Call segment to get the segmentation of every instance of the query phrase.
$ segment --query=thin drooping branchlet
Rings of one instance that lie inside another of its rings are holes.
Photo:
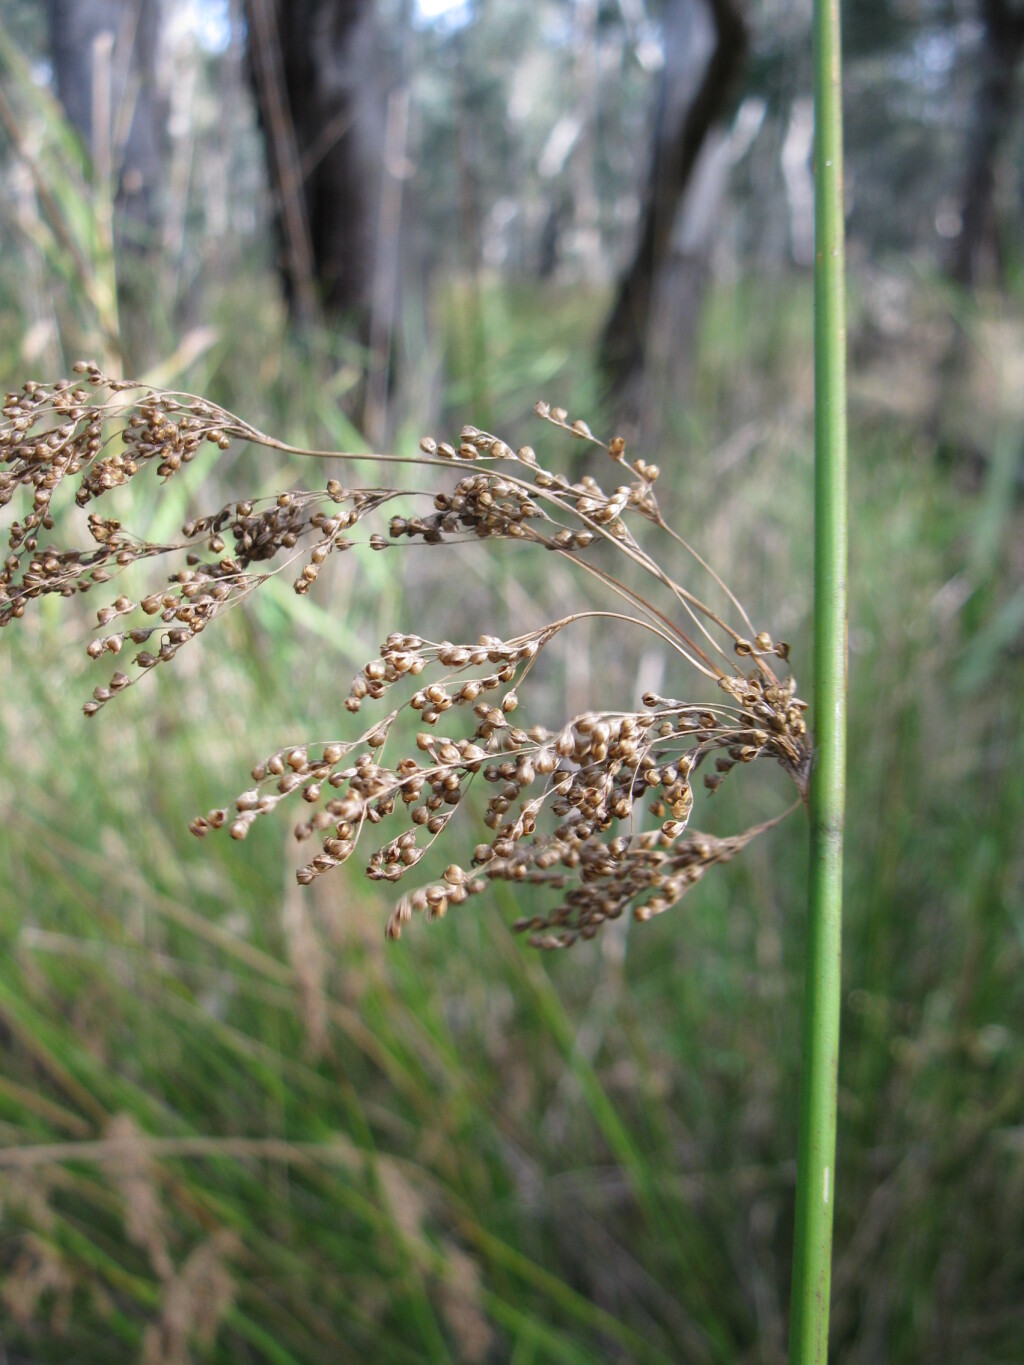
[[[204,399],[107,378],[92,364],[81,364],[85,382],[31,383],[5,400],[0,428],[0,508],[25,491],[32,505],[10,528],[0,583],[0,626],[13,622],[44,595],[92,592],[138,561],[167,556],[179,565],[137,603],[123,593],[104,603],[88,654],[131,658],[83,706],[89,716],[198,636],[223,612],[291,565],[297,594],[310,592],[327,557],[362,543],[377,551],[409,541],[434,546],[477,540],[517,540],[560,555],[613,591],[624,610],[578,611],[511,640],[488,635],[462,645],[395,631],[355,677],[344,705],[351,714],[381,702],[380,712],[357,737],[282,749],[253,768],[251,789],[191,824],[197,836],[224,826],[238,839],[289,796],[306,806],[295,835],[321,844],[297,876],[303,885],[344,863],[369,841],[368,878],[393,884],[411,878],[479,778],[485,833],[466,869],[453,862],[440,878],[400,894],[386,925],[393,939],[417,911],[435,919],[500,880],[556,894],[555,908],[517,921],[537,947],[565,947],[628,912],[643,921],[670,908],[716,863],[727,861],[773,821],[727,839],[687,832],[697,776],[713,792],[733,768],[767,757],[781,764],[804,794],[811,747],[794,681],[774,672],[789,646],[755,630],[732,592],[663,518],[655,494],[658,466],[627,458],[621,437],[605,444],[563,410],[538,403],[537,414],[554,426],[605,450],[621,481],[609,492],[590,473],[575,481],[543,468],[534,452],[467,425],[456,444],[425,437],[414,457],[297,450],[273,439]],[[166,482],[207,444],[225,450],[235,440],[312,458],[362,459],[459,471],[450,490],[344,486],[340,482],[235,501],[187,522],[173,543],[153,543],[90,508],[85,546],[66,548],[48,542],[55,525],[53,498],[66,483],[83,509],[153,466]],[[646,695],[637,711],[587,711],[554,729],[524,722],[519,711],[522,686],[548,643],[580,621],[599,616],[645,630],[717,688],[716,702]],[[639,537],[644,529],[667,534],[694,557],[740,615],[744,635],[668,574]],[[605,544],[665,590],[663,605],[620,578],[596,552]],[[403,504],[378,531],[357,531],[359,524],[398,498]],[[638,829],[640,804],[660,823],[653,829]]]

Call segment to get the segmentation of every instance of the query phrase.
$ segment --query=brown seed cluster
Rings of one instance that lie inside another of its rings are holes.
[[[486,471],[460,479],[452,494],[438,493],[434,498],[435,512],[427,517],[393,518],[390,524],[391,537],[421,537],[428,544],[438,544],[443,538],[461,532],[470,532],[480,538],[495,536],[523,538],[526,534],[525,522],[541,519],[541,509],[525,488]]]
[[[365,870],[370,880],[397,883],[408,876],[443,832],[478,776],[491,790],[482,814],[487,836],[475,846],[469,870],[451,864],[440,878],[400,896],[387,923],[387,936],[395,939],[416,912],[435,920],[497,880],[555,890],[562,900],[552,913],[519,921],[539,947],[564,947],[630,910],[643,921],[674,905],[713,863],[728,860],[753,834],[730,840],[684,836],[693,806],[692,778],[708,757],[716,754],[716,768],[703,779],[714,790],[732,767],[767,755],[797,771],[803,754],[803,708],[789,683],[766,688],[759,673],[726,680],[730,704],[692,705],[648,693],[642,712],[589,713],[574,717],[559,730],[518,724],[519,686],[547,643],[576,619],[571,617],[511,642],[485,635],[473,644],[430,643],[417,636],[393,633],[354,679],[345,706],[354,713],[411,678],[412,696],[353,741],[279,751],[253,769],[254,786],[236,798],[234,811],[215,809],[191,825],[197,836],[225,825],[234,838],[244,838],[255,820],[290,795],[299,795],[313,810],[295,829],[300,841],[318,835],[322,847],[296,875],[303,885],[351,859],[365,831],[386,822],[401,827],[383,843],[376,834]],[[423,726],[406,756],[385,762],[385,749],[400,742],[402,712],[411,712]],[[637,833],[638,803],[645,801],[661,827]],[[440,675],[426,686],[419,680],[428,670]]]
[[[470,425],[463,426],[458,445],[424,436],[419,446],[424,455],[432,460],[462,462],[509,462],[523,467],[518,474],[499,475],[486,471],[461,479],[451,494],[440,493],[434,497],[435,512],[425,518],[394,518],[391,524],[392,537],[420,537],[431,545],[462,531],[483,538],[498,536],[538,541],[555,550],[586,549],[600,533],[624,542],[632,539],[622,518],[624,510],[637,511],[651,521],[659,517],[653,487],[660,470],[642,459],[626,462],[622,437],[606,445],[596,439],[584,421],[569,423],[565,411],[539,402],[535,410],[543,419],[606,450],[612,460],[630,474],[632,481],[607,493],[590,474],[573,483],[560,473],[553,474],[538,465],[536,452],[528,445],[515,450],[497,436]],[[561,519],[564,514],[573,524],[567,527]],[[547,523],[536,528],[526,523]]]
[[[75,367],[88,386],[66,379],[48,385],[29,380],[20,392],[6,394],[0,422],[0,508],[7,506],[21,490],[31,499],[24,519],[12,521],[8,533],[7,555],[0,576],[0,626],[22,616],[29,602],[51,593],[72,596],[103,582],[138,559],[166,552],[169,547],[151,545],[124,532],[118,521],[92,513],[87,522],[92,543],[82,548],[61,548],[42,539],[55,528],[52,500],[66,480],[76,481],[74,499],[80,508],[123,485],[151,464],[165,481],[192,460],[206,441],[226,449],[231,435],[247,435],[245,426],[206,400],[154,393],[130,381],[111,380],[86,361]]]
[[[115,632],[92,639],[87,650],[92,659],[107,653],[119,654],[127,642],[147,646],[132,658],[139,672],[134,678],[118,671],[107,686],[98,686],[83,711],[91,717],[114,695],[133,683],[141,674],[172,659],[183,646],[197,637],[223,610],[242,601],[278,570],[252,571],[252,567],[283,555],[309,554],[292,586],[299,595],[309,592],[327,555],[352,545],[342,533],[392,494],[358,490],[350,493],[333,479],[326,490],[284,492],[260,505],[247,499],[210,516],[191,521],[182,526],[183,543],[173,546],[133,545],[127,552],[131,560],[185,550],[185,566],[172,574],[163,588],[135,602],[123,594],[96,613],[100,628],[136,615],[159,619],[159,625],[125,622]]]
[[[116,622],[119,629],[93,638],[87,649],[93,659],[120,654],[127,645],[145,646],[131,657],[134,675],[118,668],[107,682],[96,687],[83,709],[89,717],[155,666],[169,661],[227,607],[245,598],[283,565],[253,573],[252,566],[305,556],[293,585],[299,595],[310,591],[327,556],[354,543],[344,533],[396,494],[392,489],[348,489],[332,478],[323,489],[286,491],[266,500],[245,499],[185,523],[175,543],[152,543],[127,531],[118,519],[91,510],[87,517],[88,545],[66,549],[43,540],[55,527],[52,499],[65,482],[74,488],[74,502],[81,508],[122,486],[150,466],[165,481],[194,459],[205,443],[227,450],[233,437],[259,442],[268,438],[201,398],[163,393],[104,376],[98,368],[85,362],[76,367],[89,388],[65,379],[49,385],[30,381],[5,399],[0,434],[0,509],[26,489],[32,504],[23,519],[10,522],[6,559],[0,572],[0,626],[21,618],[30,602],[53,593],[69,598],[104,584],[138,561],[175,555],[185,563],[138,603],[122,593],[96,612],[101,630]]]
[[[516,931],[529,933],[531,946],[548,950],[570,947],[579,939],[592,939],[605,922],[619,918],[630,904],[634,920],[642,923],[674,907],[714,865],[727,862],[770,825],[766,823],[725,839],[694,832],[681,839],[662,829],[639,834],[622,851],[600,844],[591,851],[593,877],[570,889],[559,906],[549,914],[521,918],[513,924]]]
[[[222,451],[235,439],[282,450],[291,450],[204,399],[110,379],[83,363],[84,382],[32,383],[6,398],[0,428],[0,509],[22,492],[31,505],[9,528],[8,555],[0,575],[0,626],[23,615],[28,603],[51,592],[70,597],[104,583],[138,560],[177,555],[179,565],[139,602],[122,593],[97,610],[100,632],[87,648],[94,660],[137,647],[84,706],[89,716],[200,635],[215,619],[288,565],[296,565],[295,592],[310,592],[328,556],[354,547],[356,525],[397,498],[429,507],[391,515],[387,536],[375,531],[362,541],[378,551],[401,541],[436,547],[454,539],[514,539],[562,554],[619,596],[622,611],[577,611],[525,636],[452,643],[395,631],[354,678],[344,705],[350,714],[384,701],[390,708],[354,739],[281,750],[253,768],[251,789],[191,824],[197,836],[224,826],[236,840],[287,797],[300,797],[306,808],[295,835],[321,844],[297,877],[304,884],[351,859],[362,839],[371,842],[364,871],[373,882],[419,881],[393,907],[386,933],[394,939],[416,912],[434,920],[499,880],[557,896],[555,907],[517,922],[538,947],[565,947],[629,911],[643,921],[671,907],[716,863],[727,861],[766,825],[728,839],[687,833],[697,777],[713,792],[734,768],[765,758],[782,764],[804,794],[812,750],[794,681],[774,671],[790,648],[753,629],[740,604],[697,555],[696,562],[727,595],[748,633],[736,629],[665,571],[641,541],[641,532],[663,533],[690,550],[663,520],[655,495],[658,467],[626,456],[624,440],[598,441],[585,422],[541,403],[537,414],[556,428],[603,449],[622,482],[607,490],[589,473],[575,482],[542,467],[532,446],[513,447],[491,433],[466,425],[456,443],[424,438],[414,462],[437,472],[458,471],[451,489],[326,486],[240,500],[186,522],[174,544],[154,543],[128,532],[116,518],[88,512],[88,545],[69,549],[44,543],[56,525],[51,501],[65,482],[84,508],[149,468],[166,481],[209,443]],[[519,695],[538,657],[555,636],[587,616],[605,616],[650,632],[719,691],[716,701],[686,701],[648,693],[634,712],[597,710],[574,716],[556,731],[522,721]],[[421,863],[475,785],[483,789],[481,837],[466,868],[453,863],[436,879],[423,881]],[[624,585],[590,549],[603,547],[650,577],[667,605]]]

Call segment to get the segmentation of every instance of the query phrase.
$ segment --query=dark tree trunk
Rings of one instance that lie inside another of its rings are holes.
[[[68,118],[79,133],[95,162],[107,162],[98,168],[117,177],[116,206],[120,214],[152,229],[157,221],[157,192],[163,171],[165,110],[155,80],[160,0],[50,0],[51,46],[57,91]],[[106,80],[106,89],[97,84],[96,76]],[[103,126],[96,125],[96,114],[103,116]]]
[[[601,341],[600,360],[610,384],[619,391],[642,367],[652,314],[655,282],[670,253],[676,214],[710,130],[726,113],[734,82],[742,66],[747,46],[746,26],[733,0],[705,0],[710,21],[710,49],[701,63],[700,40],[695,20],[697,0],[669,0],[664,17],[666,60],[660,87],[649,176],[635,255],[621,282]]]
[[[368,340],[374,279],[388,87],[374,0],[246,0],[254,81],[267,142],[284,246],[282,265],[290,307],[295,317],[307,322],[316,311],[353,321],[359,339]]]
[[[968,287],[977,281],[987,260],[994,262],[996,275],[1000,270],[997,224],[995,220],[995,194],[998,154],[1005,133],[1011,125],[1015,96],[1016,70],[1024,48],[1024,7],[1014,5],[1011,0],[981,0],[981,10],[985,31],[982,67],[967,154],[967,166],[962,197],[962,228],[955,245],[950,265],[950,275],[961,284]]]

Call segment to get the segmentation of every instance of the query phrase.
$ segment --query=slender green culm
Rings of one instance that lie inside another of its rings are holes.
[[[840,0],[814,0],[816,231],[815,296],[815,538],[814,681],[815,759],[810,790],[811,841],[795,1234],[789,1365],[824,1365],[827,1360],[832,1232],[835,1194],[836,1113],[839,1039],[843,829],[845,786],[847,571],[847,451],[845,377],[845,322],[840,15]]]

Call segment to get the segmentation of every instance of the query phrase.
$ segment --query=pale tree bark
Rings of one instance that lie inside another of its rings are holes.
[[[110,175],[116,186],[115,206],[121,223],[127,218],[147,229],[155,229],[158,218],[158,193],[164,164],[165,142],[165,108],[155,79],[160,16],[159,0],[50,0],[51,48],[57,92],[69,120],[78,131],[99,172]]]

